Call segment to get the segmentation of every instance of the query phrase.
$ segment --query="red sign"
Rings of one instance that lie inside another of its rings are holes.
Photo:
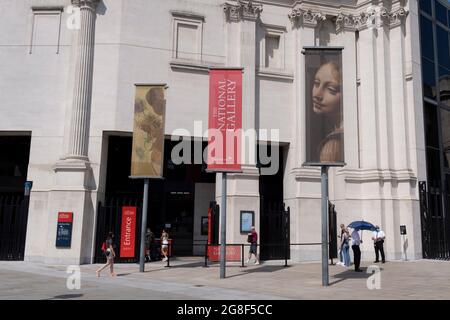
[[[122,207],[122,215],[121,234],[120,257],[135,257],[135,242],[136,220],[136,207]]]
[[[58,223],[69,222],[73,222],[73,213],[71,212],[59,212],[58,215]]]
[[[220,171],[241,171],[241,145],[242,123],[242,70],[220,69],[222,70],[210,70],[210,85],[209,108],[208,153],[207,165],[209,170]]]
[[[242,254],[240,245],[229,245],[231,246],[226,246],[226,260],[229,261],[241,261],[242,257],[241,254]],[[212,262],[220,261],[220,246],[208,246],[208,252],[209,260]]]

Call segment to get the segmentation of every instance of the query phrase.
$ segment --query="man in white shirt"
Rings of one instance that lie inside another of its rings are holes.
[[[354,229],[351,235],[352,243],[352,248],[354,255],[354,260],[355,272],[362,272],[362,270],[360,268],[361,253],[360,248],[360,243],[362,243],[362,241],[358,232],[358,230]]]
[[[373,230],[373,235],[372,239],[374,242],[374,244],[376,259],[373,263],[378,263],[379,261],[379,252],[381,253],[382,263],[385,263],[385,257],[383,245],[384,243],[385,235],[383,231],[378,227],[380,226],[376,226],[376,230],[374,232]]]

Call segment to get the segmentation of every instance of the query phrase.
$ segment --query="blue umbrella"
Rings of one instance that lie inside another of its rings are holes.
[[[368,230],[372,231],[376,230],[375,226],[372,224],[368,222],[364,221],[354,221],[347,226],[349,227],[356,230]]]

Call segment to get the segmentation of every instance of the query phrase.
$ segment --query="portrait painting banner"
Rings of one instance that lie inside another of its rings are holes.
[[[306,156],[305,165],[322,165],[343,166],[345,162],[344,155],[344,127],[343,122],[342,53],[342,49],[316,49],[313,48],[304,50],[305,58],[305,86],[306,88],[305,99]]]
[[[165,117],[165,85],[136,85],[134,116],[133,143],[132,148],[131,173],[131,177],[154,178],[159,178],[163,176],[164,135]]]
[[[231,171],[241,171],[241,146],[242,124],[242,69],[212,69],[210,72],[209,117],[208,132],[208,153],[207,166],[208,170],[222,172]]]

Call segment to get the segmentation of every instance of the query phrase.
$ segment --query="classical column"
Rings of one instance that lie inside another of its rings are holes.
[[[408,107],[406,101],[406,84],[404,67],[405,47],[403,32],[404,23],[407,13],[403,7],[390,14],[390,34],[391,48],[390,52],[391,72],[391,78],[392,106],[391,111],[393,139],[392,138],[393,164],[393,170],[406,170],[411,168],[409,157],[409,152],[407,144],[407,125]]]
[[[289,151],[292,156],[290,168],[285,171],[292,177],[288,180],[296,182],[286,185],[292,190],[285,190],[286,204],[295,214],[291,214],[290,220],[291,236],[290,243],[312,243],[321,241],[321,220],[320,183],[321,179],[320,169],[312,167],[301,167],[306,159],[305,134],[306,112],[305,108],[306,92],[305,75],[306,71],[305,60],[302,50],[304,46],[315,46],[316,32],[322,21],[326,20],[326,16],[322,13],[309,10],[304,10],[300,7],[296,7],[288,15],[294,32],[296,36],[295,47],[296,63],[294,72],[295,98],[295,111],[294,140]],[[299,246],[290,249],[291,258],[301,260],[316,260],[322,257],[319,249]]]
[[[344,142],[346,167],[354,169],[359,168],[359,123],[358,114],[357,73],[356,36],[357,25],[353,15],[349,15],[339,14],[336,20],[336,30],[338,34],[340,44],[345,48],[342,52],[343,57],[342,61],[343,83],[344,92],[343,99],[344,117],[345,137]]]
[[[243,67],[242,127],[244,131],[258,129],[259,125],[256,102],[256,22],[259,18],[263,8],[261,4],[256,4],[251,1],[243,1],[239,0],[235,2],[226,2],[223,6],[226,21],[228,50],[227,55],[227,67]],[[246,157],[245,153],[242,153],[242,173],[227,174],[227,218],[227,243],[245,241],[239,230],[240,210],[250,210],[255,212],[255,226],[259,231],[259,215],[260,209],[259,200],[259,171],[256,165],[256,144],[252,138],[247,144],[246,154],[250,154],[250,157]],[[218,182],[216,186],[216,194],[221,195],[221,186]],[[215,181],[220,181],[219,175]],[[243,136],[243,145],[245,137]],[[220,203],[220,199],[216,200]]]
[[[80,29],[78,32],[78,38],[76,42],[75,57],[75,73],[73,99],[71,114],[67,154],[64,159],[78,159],[88,161],[88,150],[89,130],[91,106],[92,94],[92,87],[94,52],[96,9],[100,0],[72,0],[72,4],[80,10]]]

